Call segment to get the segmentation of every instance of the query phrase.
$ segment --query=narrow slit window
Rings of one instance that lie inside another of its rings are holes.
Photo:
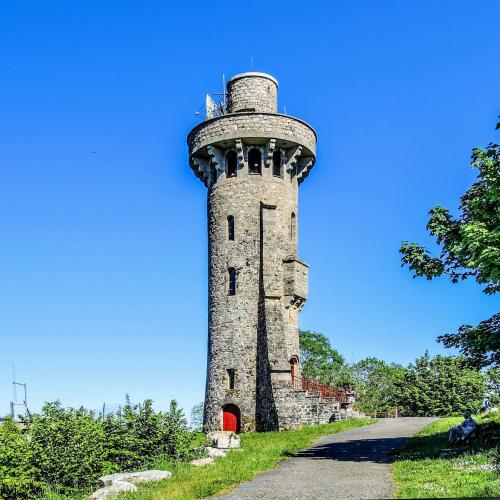
[[[273,152],[272,162],[273,166],[273,176],[277,177],[281,177],[282,175],[282,170],[281,172],[282,166],[282,161],[281,152],[278,150]]]
[[[236,270],[233,268],[229,268],[228,272],[229,276],[229,288],[228,293],[231,297],[232,296],[236,295]]]
[[[226,157],[227,174],[226,174],[228,178],[235,177],[237,176],[237,155],[235,151],[229,151]]]
[[[230,215],[227,217],[228,235],[228,240],[230,241],[234,241],[235,239],[235,225],[234,216]]]
[[[261,154],[260,150],[256,148],[251,148],[248,154],[249,174],[261,174],[262,167],[262,163]]]
[[[227,369],[227,386],[228,390],[234,390],[235,386],[235,369]]]
[[[291,213],[290,224],[290,238],[292,241],[295,240],[296,236],[296,216],[294,212]]]

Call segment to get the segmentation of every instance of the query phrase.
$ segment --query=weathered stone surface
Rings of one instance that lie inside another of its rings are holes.
[[[241,444],[240,439],[237,434],[233,432],[223,431],[215,431],[207,433],[207,437],[208,441],[211,442],[213,447],[217,449],[239,448]]]
[[[152,482],[161,480],[168,479],[172,476],[172,473],[168,471],[154,470],[145,470],[147,471],[116,473],[100,477],[99,479],[105,486],[110,485],[117,481],[125,481],[133,484],[137,484],[145,482]]]
[[[274,78],[266,74],[253,72],[236,75],[228,81],[228,112],[233,113],[248,110],[260,112],[268,112],[275,113],[277,110],[277,93],[278,83]]]
[[[226,452],[221,449],[217,448],[213,448],[211,447],[207,449],[207,451],[208,457],[215,458],[220,457],[224,457],[226,456]]]
[[[277,114],[277,82],[268,75],[250,73],[237,76],[229,81],[227,100],[229,113],[200,123],[188,135],[189,156],[192,169],[208,188],[209,286],[209,348],[204,420],[205,432],[223,430],[223,411],[231,409],[239,422],[237,431],[292,429],[302,424],[328,422],[339,405],[333,402],[322,402],[320,396],[312,396],[300,390],[300,353],[298,335],[298,314],[307,299],[308,289],[308,266],[298,258],[298,187],[315,163],[316,133],[308,124],[294,117]],[[234,441],[223,436],[213,447],[229,449]],[[294,378],[292,382],[291,362],[294,362]],[[228,219],[234,228],[229,232]]]
[[[90,498],[94,500],[99,499],[109,499],[114,498],[121,493],[128,492],[133,492],[137,491],[137,487],[133,484],[129,482],[121,481],[114,481],[111,485],[101,488],[95,491]]]
[[[191,465],[198,467],[201,467],[213,464],[214,462],[214,458],[208,457],[209,458],[204,458],[191,461]]]

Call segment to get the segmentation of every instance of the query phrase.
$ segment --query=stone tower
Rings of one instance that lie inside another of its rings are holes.
[[[316,133],[310,126],[298,118],[277,113],[278,81],[268,74],[249,72],[234,76],[227,84],[226,109],[196,126],[188,135],[189,158],[191,167],[208,189],[209,286],[208,343],[208,359],[204,423],[205,430],[270,430],[290,428],[304,422],[318,421],[318,401],[300,389],[300,359],[297,315],[307,298],[308,266],[298,258],[298,186],[309,173],[315,162]]]

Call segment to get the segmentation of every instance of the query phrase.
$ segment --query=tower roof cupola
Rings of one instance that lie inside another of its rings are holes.
[[[228,113],[246,112],[277,113],[277,99],[278,81],[273,77],[265,73],[253,72],[247,72],[236,75],[229,80],[227,84]]]

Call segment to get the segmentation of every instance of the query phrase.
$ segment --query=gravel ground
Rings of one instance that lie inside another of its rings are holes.
[[[436,419],[413,417],[411,418],[383,419],[372,425],[362,427],[320,438],[313,446],[298,453],[294,458],[280,463],[276,469],[260,474],[253,480],[239,486],[235,492],[222,498],[234,500],[239,499],[380,499],[392,498],[393,486],[391,475],[391,457],[386,453],[400,446],[412,435]]]

